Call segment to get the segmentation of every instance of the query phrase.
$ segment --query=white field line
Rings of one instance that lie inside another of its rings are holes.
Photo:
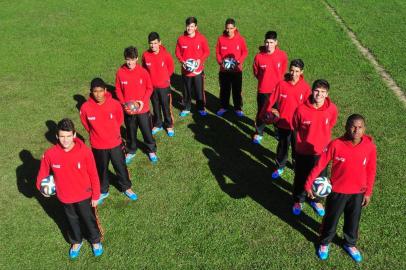
[[[363,46],[356,36],[354,32],[350,30],[348,26],[344,22],[343,20],[338,14],[333,7],[328,4],[325,0],[322,1],[340,26],[343,28],[350,38],[353,43],[365,58],[367,58],[373,66],[382,79],[398,98],[405,107],[406,109],[406,98],[405,94],[390,75],[384,68],[382,65],[380,65],[374,56],[367,47]]]

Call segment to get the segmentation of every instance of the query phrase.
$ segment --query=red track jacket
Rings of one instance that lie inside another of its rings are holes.
[[[147,70],[149,74],[154,88],[167,88],[170,84],[170,77],[174,71],[174,62],[171,56],[164,46],[160,46],[159,53],[157,54],[149,50],[144,52],[142,58],[142,63],[143,67]]]
[[[245,40],[239,33],[237,29],[233,38],[229,38],[226,34],[219,36],[216,46],[216,59],[220,67],[220,71],[225,71],[222,65],[223,59],[228,58],[234,58],[238,63],[238,67],[232,71],[235,72],[241,72],[243,63],[248,55],[248,51]]]
[[[372,193],[376,172],[376,147],[371,137],[364,135],[361,142],[357,145],[353,145],[350,141],[342,137],[333,140],[323,152],[317,164],[312,170],[307,179],[305,186],[305,190],[311,190],[311,187],[315,179],[332,159],[331,176],[331,183],[333,192],[348,194],[366,193],[364,194],[369,197]]]

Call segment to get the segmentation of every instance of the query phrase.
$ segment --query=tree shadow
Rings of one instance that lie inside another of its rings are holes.
[[[248,196],[270,212],[301,233],[308,240],[313,242],[317,241],[317,235],[319,223],[304,213],[298,217],[292,215],[291,211],[292,197],[290,192],[292,185],[284,179],[272,180],[271,175],[275,165],[273,161],[275,157],[274,153],[260,145],[253,145],[250,137],[241,132],[241,120],[236,117],[235,121],[227,118],[218,117],[210,114],[205,117],[201,117],[197,114],[193,114],[194,122],[188,126],[194,134],[196,140],[208,147],[203,149],[203,154],[207,157],[209,166],[212,173],[215,176],[218,186],[233,199],[243,198]],[[218,99],[207,92],[209,99]],[[242,121],[250,122],[248,118]]]
[[[40,192],[36,188],[36,177],[40,167],[40,160],[34,158],[31,152],[24,149],[20,151],[19,155],[21,162],[23,163],[16,168],[16,184],[19,191],[23,195],[28,198],[35,198],[41,206],[45,212],[57,225],[66,242],[70,243],[69,242],[68,231],[68,224],[65,215],[64,210],[61,204],[56,197],[57,196],[52,196],[48,198],[43,197]]]

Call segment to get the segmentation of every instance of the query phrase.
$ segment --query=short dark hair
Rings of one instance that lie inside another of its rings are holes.
[[[60,120],[57,125],[57,134],[59,134],[59,131],[73,131],[71,132],[75,133],[75,129],[74,124],[72,120],[68,118],[63,118],[65,119]]]
[[[364,123],[364,125],[366,121],[365,120],[364,116],[363,116],[359,114],[353,114],[349,116],[346,121],[346,126],[345,124],[346,129],[350,127],[354,121],[358,120],[362,120]]]
[[[330,86],[327,80],[321,79],[317,79],[319,80],[314,81],[312,87],[312,91],[313,91],[318,88],[322,88],[327,90],[328,92],[330,88]]]
[[[100,78],[95,78],[91,81],[90,86],[90,91],[91,91],[95,88],[97,87],[106,88],[106,85],[104,81]]]
[[[304,63],[302,59],[295,59],[290,62],[290,67],[297,67],[301,69],[302,71],[304,68]]]
[[[151,32],[148,36],[148,42],[150,42],[156,40],[160,41],[160,37],[158,33],[156,32]]]
[[[124,49],[124,58],[126,59],[128,58],[133,59],[138,58],[138,52],[137,48],[133,46],[130,46]]]
[[[226,18],[225,25],[232,24],[234,27],[236,23],[234,19],[232,18],[228,18],[227,20]]]
[[[269,39],[276,40],[277,40],[277,32],[275,31],[269,31],[267,32],[266,32],[265,36],[265,40]]]
[[[196,17],[188,17],[185,21],[186,26],[192,24],[193,22],[196,26],[197,25],[197,21]]]

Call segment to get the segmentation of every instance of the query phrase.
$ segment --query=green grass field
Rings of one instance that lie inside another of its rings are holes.
[[[123,269],[350,269],[357,266],[340,247],[341,224],[338,231],[338,239],[334,241],[328,261],[322,262],[316,258],[314,246],[320,221],[307,205],[300,219],[291,216],[291,189],[293,174],[290,168],[281,180],[271,181],[276,143],[269,130],[261,147],[251,144],[256,103],[256,82],[251,71],[253,58],[267,30],[278,30],[280,47],[288,53],[290,59],[301,57],[306,64],[305,77],[310,82],[319,78],[328,79],[332,86],[330,95],[339,108],[339,120],[334,132],[335,137],[342,134],[344,121],[349,114],[357,112],[367,116],[368,131],[375,139],[379,154],[377,179],[371,205],[363,211],[358,245],[365,259],[358,268],[369,269],[406,269],[404,255],[406,251],[405,189],[406,127],[405,109],[351,42],[320,1],[315,1],[210,1],[68,1],[22,1],[1,1],[0,86],[2,96],[0,103],[1,166],[0,209],[0,269],[63,269],[68,268]],[[178,119],[180,92],[179,75],[174,79],[175,138],[168,138],[163,132],[156,135],[160,162],[154,167],[140,150],[129,168],[135,189],[141,199],[132,204],[112,186],[109,197],[98,210],[105,233],[105,254],[97,259],[92,256],[90,245],[85,245],[77,262],[69,261],[63,213],[55,199],[43,199],[33,187],[42,153],[51,145],[55,123],[65,116],[74,119],[80,134],[87,139],[87,135],[80,124],[77,106],[88,94],[88,86],[91,79],[100,75],[110,84],[114,84],[115,72],[122,62],[122,49],[130,44],[145,50],[149,31],[158,31],[166,47],[174,54],[176,39],[184,31],[184,19],[192,15],[198,17],[200,30],[208,38],[211,54],[206,66],[206,79],[208,117],[203,119],[195,115],[185,119]],[[239,119],[231,115],[221,118],[214,115],[218,107],[218,69],[214,55],[214,45],[227,17],[234,17],[241,33],[245,36],[249,50],[243,81],[245,119]],[[365,44],[373,49],[377,57],[404,88],[406,78],[402,64],[404,47],[400,36],[391,36],[395,42],[378,42],[371,32],[375,17],[359,15],[347,0],[343,6],[337,1],[329,1],[344,17]],[[385,33],[403,33],[404,25],[394,23],[392,14],[382,12],[379,18]],[[377,13],[376,1],[370,0],[363,10],[368,14]],[[406,18],[405,9],[396,9],[401,22]],[[366,26],[366,30],[358,24],[361,19]]]

